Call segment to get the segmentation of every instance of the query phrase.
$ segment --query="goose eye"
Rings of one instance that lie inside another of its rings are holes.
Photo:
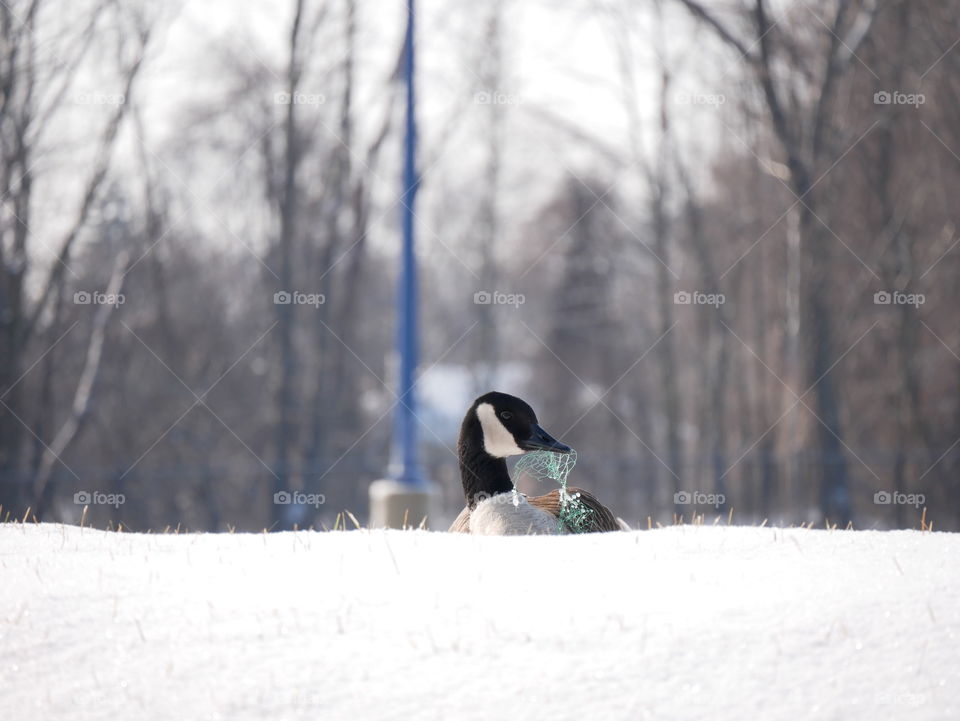
[[[513,415],[511,412],[507,411],[502,411],[500,414],[501,419],[505,420],[509,420],[511,419]]]

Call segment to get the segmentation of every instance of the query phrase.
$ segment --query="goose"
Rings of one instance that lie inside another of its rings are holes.
[[[507,468],[506,457],[534,451],[548,451],[564,454],[570,453],[572,449],[554,438],[541,427],[533,409],[521,399],[505,393],[492,391],[478,397],[468,410],[461,425],[458,447],[459,464],[466,505],[448,531],[486,535],[562,534],[568,531],[560,520],[561,501],[559,488],[541,496],[529,497],[513,493],[514,486]],[[579,494],[579,499],[589,511],[587,530],[591,532],[621,531],[618,519],[592,495],[578,488],[568,488],[568,494]]]

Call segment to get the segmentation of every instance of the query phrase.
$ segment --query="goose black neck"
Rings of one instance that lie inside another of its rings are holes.
[[[491,456],[484,448],[482,427],[472,410],[464,420],[458,445],[459,464],[463,488],[468,507],[472,508],[481,500],[490,496],[511,491],[513,487],[505,459]]]

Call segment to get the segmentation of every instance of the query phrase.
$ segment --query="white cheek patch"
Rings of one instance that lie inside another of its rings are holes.
[[[484,447],[487,453],[492,456],[502,458],[513,455],[519,455],[526,452],[518,447],[513,436],[497,417],[494,407],[487,403],[481,403],[476,410],[477,416],[481,424],[483,435]]]

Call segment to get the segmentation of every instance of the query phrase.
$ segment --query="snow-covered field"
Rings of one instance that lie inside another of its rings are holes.
[[[578,537],[476,537],[412,531],[295,532],[266,535],[134,535],[56,525],[0,525],[0,715],[4,720],[169,719],[424,719],[463,720],[664,719],[960,720],[960,535],[916,532],[863,532],[696,527]]]

